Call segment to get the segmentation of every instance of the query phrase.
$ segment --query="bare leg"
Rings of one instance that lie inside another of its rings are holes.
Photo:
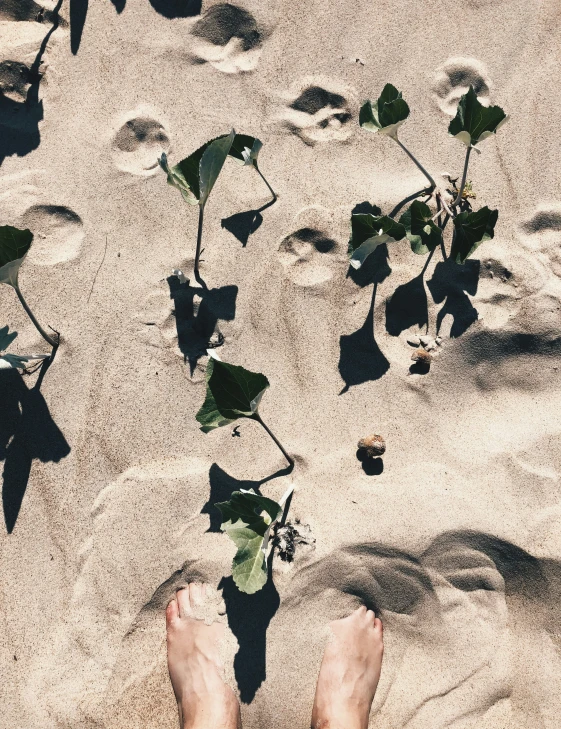
[[[194,617],[193,607],[204,604],[207,599],[207,585],[193,583],[178,591],[166,610],[168,666],[171,681],[177,702],[181,729],[237,729],[241,726],[239,703],[232,690],[223,682],[220,659],[220,644],[224,626],[218,623],[207,625]]]
[[[374,613],[362,606],[346,618],[332,622],[330,625],[333,635],[325,650],[318,679],[312,715],[312,729],[367,729],[370,710],[380,676],[383,652],[383,633],[381,621],[375,617]]]

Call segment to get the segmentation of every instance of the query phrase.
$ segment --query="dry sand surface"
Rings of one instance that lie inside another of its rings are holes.
[[[64,335],[56,359],[41,382],[11,372],[0,379],[0,429],[5,523],[1,541],[0,724],[7,729],[168,729],[178,722],[165,665],[164,606],[176,586],[199,576],[221,587],[227,608],[229,679],[240,695],[245,728],[293,729],[307,727],[327,623],[362,602],[377,609],[385,624],[386,655],[370,726],[382,729],[558,729],[561,712],[561,490],[559,468],[561,421],[561,147],[559,142],[561,14],[558,0],[375,0],[240,0],[240,6],[183,0],[89,0],[64,0],[57,16],[54,0],[0,0],[0,223],[31,228],[36,237],[19,279],[37,315]],[[512,118],[472,159],[470,174],[477,200],[501,211],[495,234],[463,268],[444,265],[436,254],[421,281],[422,259],[396,243],[378,267],[377,284],[348,276],[349,214],[358,203],[375,203],[386,212],[423,185],[422,175],[392,141],[360,130],[357,109],[388,81],[402,90],[413,112],[400,135],[433,173],[461,174],[464,148],[446,132],[459,97],[472,83],[482,99],[502,106]],[[296,486],[290,516],[311,526],[316,549],[302,549],[291,569],[275,566],[274,580],[253,597],[238,593],[229,576],[234,547],[222,532],[214,504],[242,485],[278,499],[291,482]],[[173,164],[231,127],[262,139],[261,168],[280,197],[274,206],[257,174],[228,160],[207,205],[202,272],[210,290],[202,297],[168,277],[174,268],[191,271],[198,216],[168,184],[155,161],[164,150]],[[221,359],[267,374],[271,384],[260,411],[298,463],[292,474],[262,482],[285,465],[279,451],[253,421],[202,435],[194,416],[204,398],[204,342],[188,338],[193,299],[208,329],[224,336]],[[9,288],[0,290],[1,324],[19,330],[18,351],[48,351]],[[410,373],[411,337],[426,332],[444,339],[428,375]],[[388,442],[382,468],[364,466],[355,455],[359,437],[380,432]]]

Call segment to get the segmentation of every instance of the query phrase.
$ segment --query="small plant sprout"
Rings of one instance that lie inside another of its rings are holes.
[[[402,93],[397,90],[393,85],[388,83],[382,91],[377,101],[373,104],[368,100],[361,108],[359,114],[359,122],[360,126],[370,131],[380,133],[394,140],[410,158],[427,179],[430,185],[430,190],[434,190],[436,186],[434,179],[398,138],[398,128],[408,119],[410,112],[409,106],[402,97]]]
[[[387,216],[376,216],[369,213],[353,215],[351,221],[351,237],[349,243],[350,264],[354,269],[359,269],[369,255],[379,246],[385,243],[402,240],[406,235],[406,228],[400,223]]]
[[[9,327],[5,326],[0,329],[0,369],[17,369],[26,370],[28,362],[34,360],[44,360],[49,358],[49,355],[41,354],[34,354],[20,355],[12,354],[7,352],[8,348],[18,335],[16,331],[9,333]]]
[[[59,334],[55,332],[55,337],[51,336],[42,328],[22,295],[18,281],[19,270],[33,241],[33,233],[27,229],[23,230],[10,226],[0,226],[0,284],[6,284],[13,287],[24,309],[38,331],[53,349],[57,349],[59,342]]]
[[[203,432],[207,433],[216,428],[228,425],[240,418],[248,418],[256,421],[262,426],[278,447],[288,462],[291,470],[294,466],[294,461],[259,415],[259,407],[263,394],[269,386],[269,381],[263,374],[251,372],[242,367],[225,363],[221,361],[213,350],[208,350],[209,357],[206,373],[206,398],[196,416]]]
[[[237,547],[232,566],[232,577],[239,590],[250,595],[261,589],[266,584],[268,576],[267,563],[267,556],[271,531],[282,515],[284,506],[294,489],[290,486],[278,503],[261,495],[255,493],[252,489],[233,492],[229,501],[215,504],[222,514],[221,528],[232,540]]]
[[[179,190],[183,198],[189,205],[199,205],[199,214],[197,240],[194,267],[194,277],[204,287],[204,283],[200,277],[199,266],[202,245],[202,237],[204,212],[207,201],[228,156],[245,165],[249,165],[255,168],[276,200],[276,196],[271,187],[259,169],[257,159],[262,143],[257,139],[244,135],[237,135],[233,129],[230,134],[221,136],[207,142],[188,157],[173,166],[168,165],[167,155],[163,153],[158,162],[166,173],[168,183]]]
[[[368,256],[380,245],[407,239],[414,254],[432,256],[435,249],[440,247],[446,259],[443,232],[449,220],[453,220],[453,234],[449,258],[459,264],[463,264],[483,242],[493,237],[499,211],[485,207],[472,212],[470,199],[475,199],[471,184],[467,179],[471,149],[479,150],[476,145],[495,134],[508,118],[499,106],[485,107],[479,100],[472,86],[459,102],[456,115],[449,125],[449,133],[467,146],[460,185],[449,174],[445,176],[454,189],[449,191],[438,189],[433,178],[403,145],[397,135],[398,129],[409,116],[409,107],[395,87],[387,83],[375,105],[368,101],[361,108],[359,122],[362,127],[386,135],[398,143],[415,163],[430,183],[430,188],[418,192],[415,197],[426,195],[425,201],[414,200],[397,222],[390,217],[382,215],[354,214],[351,219],[351,236],[349,244],[350,265],[356,269],[360,268]],[[433,208],[428,205],[432,198],[434,202]]]

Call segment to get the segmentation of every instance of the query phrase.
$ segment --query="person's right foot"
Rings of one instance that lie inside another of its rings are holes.
[[[318,679],[312,715],[312,729],[367,729],[370,710],[380,676],[383,652],[383,634],[381,620],[375,617],[374,613],[361,606],[346,618],[334,621],[330,625],[333,635],[325,650]]]
[[[177,699],[181,729],[238,729],[240,722],[239,704],[231,688],[224,683],[220,658],[220,643],[223,636],[224,626],[216,622],[209,625],[195,617],[194,608],[208,604],[212,588],[204,584],[192,583],[177,591],[176,596],[166,608],[168,666],[171,682]]]

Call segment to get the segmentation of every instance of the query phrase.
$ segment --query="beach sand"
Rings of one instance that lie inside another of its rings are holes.
[[[0,222],[33,230],[36,239],[20,272],[21,288],[40,321],[62,332],[61,346],[42,382],[11,372],[0,378],[0,425],[5,525],[1,537],[0,701],[4,726],[16,729],[168,729],[178,724],[166,667],[164,606],[178,584],[202,578],[221,588],[228,612],[227,678],[239,694],[244,728],[297,729],[309,726],[314,687],[329,622],[363,603],[377,610],[384,623],[386,651],[370,727],[394,729],[558,729],[561,710],[561,507],[560,462],[561,170],[559,69],[561,16],[557,0],[466,0],[462,3],[319,0],[245,0],[240,5],[164,0],[86,0],[67,3],[0,0]],[[511,120],[472,157],[468,176],[477,195],[474,205],[500,209],[494,236],[463,267],[445,264],[437,251],[421,279],[424,260],[399,243],[377,258],[377,276],[349,276],[347,248],[351,210],[363,203],[377,205],[386,213],[425,184],[422,175],[391,140],[359,129],[357,110],[389,81],[401,90],[412,111],[399,136],[433,174],[461,175],[465,148],[446,133],[459,98],[471,82],[485,102],[503,106]],[[294,484],[290,518],[310,526],[315,544],[299,549],[292,567],[274,560],[273,579],[253,597],[239,593],[230,576],[234,546],[222,532],[214,505],[242,486],[277,499]],[[202,434],[194,417],[204,398],[206,357],[184,335],[192,299],[224,338],[220,358],[266,375],[271,383],[259,412],[297,462],[293,474],[268,479],[287,464],[255,421]],[[161,151],[174,163],[230,128],[263,140],[259,166],[278,195],[276,204],[256,172],[227,161],[206,208],[201,272],[209,291],[190,291],[170,275],[193,267],[198,211],[184,204],[156,164]],[[1,324],[18,331],[17,351],[48,351],[9,287],[0,287]],[[442,337],[428,374],[410,372],[413,337]],[[382,461],[364,463],[356,458],[357,440],[380,433],[388,445]]]

